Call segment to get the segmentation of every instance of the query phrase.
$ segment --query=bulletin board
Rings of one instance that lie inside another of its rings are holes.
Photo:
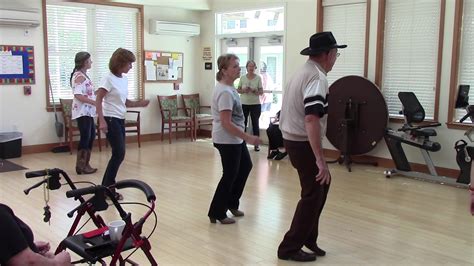
[[[145,69],[144,73],[145,75],[145,82],[155,82],[178,83],[183,83],[183,53],[179,52],[150,51],[145,51],[144,63]]]
[[[35,84],[34,59],[34,50],[33,46],[2,45],[0,45],[0,85],[32,84]]]

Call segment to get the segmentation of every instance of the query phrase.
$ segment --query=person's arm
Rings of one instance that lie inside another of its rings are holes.
[[[82,84],[86,81],[86,78],[82,76],[77,76],[75,80],[74,81],[74,97],[80,101],[91,105],[95,105],[96,102],[93,100],[82,94],[83,92],[83,87],[86,85]]]
[[[241,77],[238,84],[237,88],[237,92],[240,94],[241,94],[245,93],[242,87],[242,77]]]
[[[107,124],[103,115],[103,110],[102,105],[103,99],[108,92],[107,90],[103,88],[99,88],[97,91],[96,98],[96,104],[95,102],[96,107],[96,111],[98,116],[99,124],[99,129],[105,133],[107,133]]]
[[[259,136],[254,136],[246,133],[241,129],[233,124],[231,120],[232,112],[231,110],[223,110],[219,112],[220,116],[221,123],[224,129],[229,133],[242,139],[247,143],[253,145],[259,145],[261,141],[258,137]]]
[[[261,80],[260,76],[257,75],[256,78],[258,78],[258,82],[257,89],[254,93],[257,95],[262,95],[264,93],[263,90],[262,80]]]
[[[126,100],[126,104],[125,102],[126,107],[144,107],[148,106],[148,105],[150,101],[148,100],[140,100],[134,101],[127,99]]]
[[[310,114],[305,116],[305,127],[312,150],[316,159],[316,163],[319,169],[319,171],[316,177],[316,181],[318,181],[322,184],[330,184],[331,176],[326,162],[324,158],[322,143],[322,138],[320,128],[320,118],[316,115]]]
[[[51,258],[46,257],[40,254],[34,252],[29,248],[27,248],[22,251],[13,257],[7,262],[6,266],[12,266],[19,265],[17,266],[28,265],[51,265],[58,266],[67,265],[71,265],[71,258],[69,252],[63,251]]]

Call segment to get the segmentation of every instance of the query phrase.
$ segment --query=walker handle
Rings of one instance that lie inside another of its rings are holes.
[[[126,180],[122,180],[117,182],[115,185],[116,188],[119,189],[130,187],[134,188],[139,189],[145,193],[148,202],[155,201],[156,197],[152,188],[147,184],[142,181],[134,179],[128,179]]]

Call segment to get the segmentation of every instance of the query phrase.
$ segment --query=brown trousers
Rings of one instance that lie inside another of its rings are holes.
[[[284,140],[285,149],[288,153],[291,163],[298,173],[301,187],[301,197],[297,205],[289,231],[285,235],[283,240],[280,244],[278,250],[278,256],[285,256],[292,255],[301,249],[305,245],[313,245],[317,243],[318,233],[319,219],[325,203],[329,189],[329,185],[322,185],[314,180],[319,171],[316,164],[316,159],[308,141],[294,141]]]

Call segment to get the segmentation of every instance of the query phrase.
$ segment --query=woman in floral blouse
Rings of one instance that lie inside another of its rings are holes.
[[[94,118],[96,115],[96,111],[95,102],[96,98],[92,82],[87,74],[87,70],[91,68],[92,61],[88,52],[78,52],[75,57],[75,66],[70,78],[70,81],[74,96],[72,107],[72,119],[76,119],[78,127],[80,131],[80,139],[77,156],[76,167],[77,174],[91,174],[96,172],[98,168],[92,168],[89,164],[93,142],[95,138],[96,133]]]

